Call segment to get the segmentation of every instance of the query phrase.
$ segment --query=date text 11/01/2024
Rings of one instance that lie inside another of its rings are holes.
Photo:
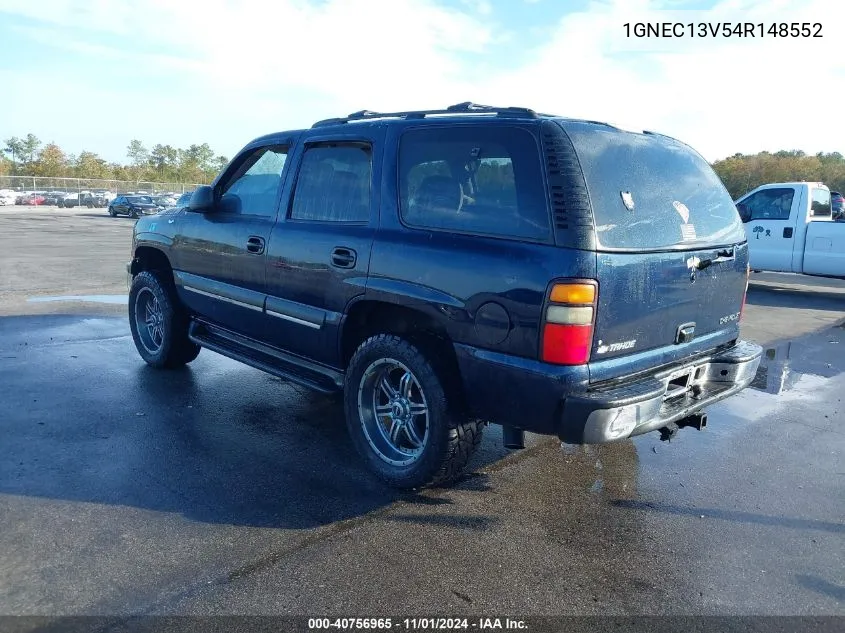
[[[388,630],[395,629],[420,632],[425,631],[458,630],[528,630],[528,625],[524,620],[518,619],[493,617],[473,618],[440,618],[433,617],[427,618],[308,618],[308,630]]]
[[[822,38],[822,23],[798,22],[765,23],[741,22],[640,22],[630,23],[623,24],[626,38],[681,38],[686,37],[697,38],[729,38],[733,37],[750,38]]]

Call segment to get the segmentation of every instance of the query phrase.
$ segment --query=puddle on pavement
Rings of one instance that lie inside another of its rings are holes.
[[[753,388],[773,394],[779,394],[792,390],[806,374],[793,370],[790,365],[790,359],[792,348],[792,342],[787,342],[776,346],[766,349],[755,377],[750,386]]]
[[[128,295],[69,295],[67,296],[59,296],[31,297],[26,300],[30,302],[89,302],[110,304],[123,305],[127,303],[128,299]]]

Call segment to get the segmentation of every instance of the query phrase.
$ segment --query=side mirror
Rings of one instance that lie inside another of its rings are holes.
[[[214,206],[214,191],[212,187],[207,185],[203,185],[198,187],[193,193],[188,204],[188,211],[203,213],[210,211]]]

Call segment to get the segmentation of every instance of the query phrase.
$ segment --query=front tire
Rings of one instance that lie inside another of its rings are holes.
[[[157,368],[173,368],[180,367],[194,360],[202,349],[188,338],[189,317],[179,301],[172,283],[160,273],[145,271],[135,276],[132,282],[129,295],[129,314],[130,328],[136,348],[146,363]]]
[[[111,206],[108,208],[108,212],[111,217],[116,217],[116,213],[114,209]]]
[[[444,370],[439,373],[419,348],[396,336],[383,334],[368,338],[354,354],[347,371],[344,398],[347,425],[353,444],[375,474],[391,486],[405,489],[444,484],[454,480],[464,469],[481,439],[483,422],[468,419],[458,411],[447,395],[443,382]]]

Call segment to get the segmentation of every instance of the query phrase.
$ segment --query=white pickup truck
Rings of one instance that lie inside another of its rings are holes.
[[[830,190],[824,184],[815,182],[787,182],[762,185],[738,199],[736,205],[745,227],[749,245],[750,266],[752,270],[800,273],[828,277],[845,277],[845,222],[834,222],[832,216]]]

